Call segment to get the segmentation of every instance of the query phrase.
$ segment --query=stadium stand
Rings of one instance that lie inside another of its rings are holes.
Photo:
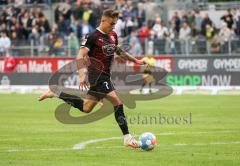
[[[109,8],[114,8],[120,10],[121,16],[116,26],[116,33],[120,36],[122,41],[131,45],[129,52],[136,56],[140,56],[148,54],[159,55],[179,55],[204,54],[208,55],[215,54],[239,54],[240,50],[238,49],[240,33],[240,7],[236,8],[223,9],[224,3],[208,4],[203,1],[195,2],[187,0],[176,0],[156,2],[150,0],[142,1],[133,1],[117,0],[113,1],[87,0],[66,1],[34,0],[16,1],[11,0],[7,1],[0,1],[1,6],[0,19],[0,29],[3,35],[6,32],[12,46],[6,49],[1,49],[1,55],[4,56],[6,52],[13,56],[47,56],[51,57],[58,56],[75,56],[77,52],[82,38],[88,33],[94,30],[99,22],[99,17],[104,9]],[[214,17],[208,13],[217,13]],[[226,6],[232,7],[229,3],[225,3]],[[190,4],[191,8],[187,8]]]

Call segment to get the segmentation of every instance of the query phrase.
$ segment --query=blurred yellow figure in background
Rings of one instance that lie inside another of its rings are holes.
[[[145,85],[148,84],[149,86],[149,93],[152,93],[151,86],[152,84],[155,80],[152,74],[152,70],[154,69],[156,61],[152,55],[149,55],[143,58],[143,59],[147,64],[145,66],[144,71],[142,76],[143,80],[143,83],[140,90],[141,94],[142,92],[142,91]]]

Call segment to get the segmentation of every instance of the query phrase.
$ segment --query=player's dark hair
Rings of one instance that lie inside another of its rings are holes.
[[[103,11],[103,15],[102,16],[104,17],[117,18],[119,17],[119,12],[116,10],[108,9]]]

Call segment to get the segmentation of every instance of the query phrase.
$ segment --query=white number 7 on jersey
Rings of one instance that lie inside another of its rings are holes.
[[[108,84],[109,83],[105,81],[104,83],[107,89],[109,89]]]

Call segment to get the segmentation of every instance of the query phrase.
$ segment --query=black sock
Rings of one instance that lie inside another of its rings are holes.
[[[143,83],[141,87],[141,91],[143,89],[146,84],[147,83]]]
[[[123,109],[123,105],[121,104],[122,105],[114,106],[115,114],[115,118],[123,134],[124,135],[129,134],[127,123],[124,113]]]
[[[84,102],[80,97],[72,95],[62,92],[61,93],[59,96],[59,98],[65,101],[65,102],[78,109],[81,111],[83,111],[83,104]]]
[[[151,91],[151,84],[153,83],[149,83],[149,88]]]

